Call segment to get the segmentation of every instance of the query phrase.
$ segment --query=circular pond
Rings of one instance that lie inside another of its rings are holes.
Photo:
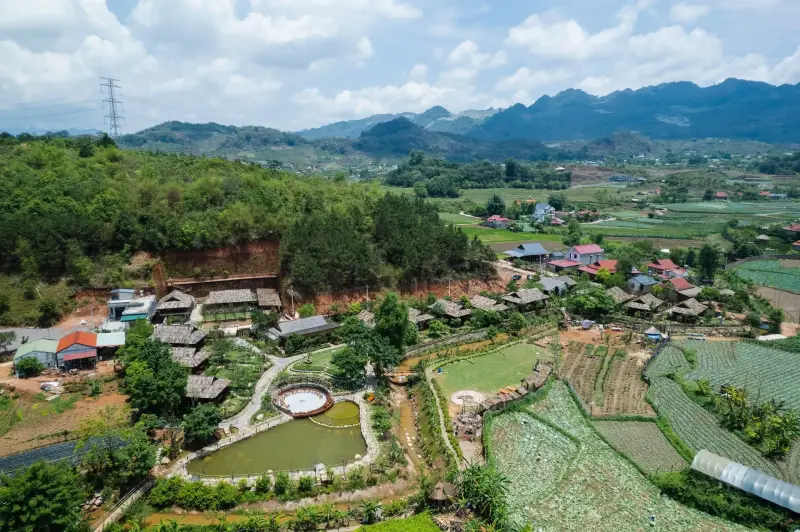
[[[323,414],[310,418],[293,420],[217,450],[204,457],[190,461],[185,468],[189,474],[201,476],[253,476],[262,474],[269,470],[275,471],[310,470],[320,463],[333,467],[354,460],[356,455],[364,456],[367,452],[367,446],[361,432],[358,415],[359,406],[350,402],[340,402]],[[342,424],[336,425],[336,420]]]
[[[277,407],[295,417],[306,417],[318,414],[323,412],[330,408],[333,404],[333,400],[330,394],[324,388],[312,385],[300,385],[283,389],[277,393],[274,402]]]

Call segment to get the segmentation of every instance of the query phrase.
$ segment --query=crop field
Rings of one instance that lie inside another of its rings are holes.
[[[681,350],[669,344],[656,358],[652,360],[647,368],[646,373],[649,377],[664,376],[671,374],[675,374],[687,371],[692,369]],[[696,342],[684,344],[694,349],[699,346],[702,342]]]
[[[443,366],[441,374],[435,372],[434,377],[438,380],[446,397],[459,390],[473,390],[488,394],[496,393],[500,388],[519,385],[522,379],[526,377],[532,370],[542,353],[541,349],[530,344],[518,343],[488,354],[475,357]]]
[[[439,214],[439,218],[448,223],[452,223],[458,225],[470,225],[474,224],[481,223],[482,220],[469,216],[454,213],[440,212]]]
[[[665,377],[654,377],[651,381],[652,399],[659,412],[667,417],[680,438],[695,453],[703,449],[781,478],[786,478],[783,467],[767,459],[756,449],[750,446],[737,436],[721,427],[716,417],[688,397],[677,383]]]
[[[629,458],[648,474],[652,473],[670,471],[679,471],[685,469],[688,465],[666,438],[654,422],[638,421],[595,421],[594,425],[598,432],[617,450]]]
[[[603,401],[601,405],[596,404],[592,406],[592,416],[603,416],[629,414],[655,417],[655,413],[645,399],[648,389],[647,383],[642,380],[641,375],[642,361],[636,358],[614,356],[602,384]]]
[[[527,417],[522,413],[504,414],[494,419],[491,428],[492,449],[490,458],[511,482],[509,493],[509,516],[513,527],[530,522],[535,530],[644,530],[650,528],[648,517],[656,514],[658,528],[664,530],[701,530],[729,531],[746,529],[686,507],[670,499],[660,496],[659,491],[638,470],[604,442],[584,417],[564,384],[556,381],[547,397],[531,407],[534,416]]]
[[[497,194],[504,200],[507,205],[517,200],[535,199],[539,201],[547,201],[547,197],[556,191],[544,190],[525,189],[509,188],[492,188],[488,189],[461,189],[462,198],[468,199],[479,204],[485,204],[490,197]]]
[[[781,201],[750,203],[737,202],[715,201],[711,202],[698,202],[667,205],[668,209],[675,212],[710,213],[760,214],[777,213],[800,214],[800,202],[793,202]]]
[[[699,346],[691,346],[696,350],[698,367],[685,376],[690,380],[706,379],[717,391],[722,384],[731,384],[745,387],[752,397],[760,396],[761,401],[773,399],[786,402],[789,408],[800,409],[800,366],[797,354],[770,348],[764,345],[747,342],[701,342]]]
[[[433,521],[427,512],[415,516],[403,519],[393,519],[377,524],[359,528],[357,532],[440,532],[439,528]]]
[[[563,235],[559,234],[536,233],[528,232],[513,232],[506,229],[495,229],[483,227],[462,227],[461,230],[470,238],[477,236],[482,241],[486,243],[501,242],[529,242],[533,241],[554,242],[560,243]]]
[[[604,361],[604,357],[596,355],[593,348],[587,350],[582,343],[571,343],[562,353],[562,358],[559,364],[558,373],[560,377],[565,378],[570,382],[580,397],[590,408],[594,409],[594,392],[596,379]]]
[[[751,281],[756,284],[794,292],[800,293],[800,268],[792,267],[782,264],[783,261],[777,260],[760,260],[743,264],[735,268],[734,270],[738,276]]]

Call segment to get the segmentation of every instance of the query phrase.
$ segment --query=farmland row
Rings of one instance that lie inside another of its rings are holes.
[[[654,422],[636,421],[595,421],[594,424],[599,433],[618,451],[627,456],[647,473],[652,473],[668,471],[679,471],[687,467],[686,462],[669,442]]]
[[[641,362],[634,358],[628,357],[618,357],[614,356],[603,386],[603,402],[602,407],[593,408],[592,414],[596,416],[603,416],[625,414],[649,416],[655,417],[655,413],[650,405],[645,400],[648,388],[647,384],[640,378],[641,368]]]
[[[717,418],[696,403],[689,399],[677,383],[665,377],[654,377],[651,381],[652,399],[659,412],[668,418],[677,434],[695,453],[703,449],[779,477],[786,478],[782,468],[762,456],[760,452],[747,444],[735,435],[720,427]]]

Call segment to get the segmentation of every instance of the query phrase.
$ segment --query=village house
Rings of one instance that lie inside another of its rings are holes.
[[[513,220],[504,217],[500,215],[492,215],[485,220],[482,224],[487,227],[498,229],[507,229],[513,222]]]
[[[548,262],[547,265],[548,270],[558,273],[567,270],[573,271],[577,271],[577,268],[582,264],[581,262],[564,259],[559,260],[553,260]]]
[[[628,280],[628,290],[633,293],[638,294],[646,294],[650,292],[654,286],[660,284],[657,280],[647,275],[641,274],[633,277]]]
[[[671,259],[659,259],[647,265],[649,274],[652,275],[658,276],[664,280],[677,277],[684,277],[688,276],[688,271],[684,268],[682,268],[674,263]]]
[[[434,314],[437,314],[452,319],[460,319],[470,315],[473,312],[469,309],[465,308],[462,304],[444,299],[437,299],[436,302],[429,306],[428,308],[432,310]]]
[[[258,307],[263,310],[273,312],[280,313],[282,307],[282,303],[278,291],[270,288],[261,288],[256,289],[257,301]]]
[[[196,375],[189,375],[186,386],[186,397],[201,402],[216,402],[221,401],[230,383],[227,379],[212,377],[214,376]]]
[[[720,191],[719,191],[715,193],[714,199],[720,201],[724,201],[728,200],[728,194],[724,192]]]
[[[691,298],[678,304],[670,309],[669,309],[668,313],[671,317],[689,321],[694,321],[697,319],[708,310],[708,306],[701,303],[695,299]]]
[[[786,233],[788,238],[792,239],[796,239],[800,234],[800,223],[794,223],[788,226],[782,228]]]
[[[256,305],[258,301],[257,295],[253,290],[247,289],[233,289],[233,290],[211,291],[203,305],[203,314],[235,313],[247,312],[253,309]]]
[[[431,321],[435,319],[431,314],[423,313],[415,308],[412,307],[408,309],[408,321],[416,326],[421,328]]]
[[[204,348],[198,351],[195,347],[179,346],[173,346],[171,349],[172,358],[181,365],[189,369],[194,373],[200,370],[210,356],[210,352],[208,348]]]
[[[499,303],[493,299],[480,295],[476,295],[469,298],[470,305],[474,308],[486,311],[501,312],[507,311],[509,307],[505,304]]]
[[[34,358],[40,362],[45,369],[53,369],[57,368],[56,354],[58,345],[58,340],[40,339],[36,340],[22,344],[16,351],[13,358],[14,368],[22,360],[28,358]],[[17,371],[17,377],[21,376]]]
[[[521,310],[526,310],[543,306],[549,297],[536,288],[530,289],[520,289],[503,297],[503,300],[507,302]]]
[[[770,240],[769,236],[765,234],[761,234],[757,236],[756,236],[754,240],[754,243],[758,245],[764,245],[769,244]]]
[[[601,260],[591,264],[589,264],[578,268],[578,271],[584,273],[588,275],[593,279],[601,269],[605,269],[611,274],[616,274],[617,260]]]
[[[201,348],[208,333],[191,325],[170,325],[162,324],[155,327],[151,339],[159,341],[175,347],[181,346],[199,348]]]
[[[532,219],[537,222],[544,222],[554,216],[556,209],[546,203],[537,203],[534,208]]]
[[[635,296],[624,291],[620,288],[615,286],[607,289],[607,293],[611,296],[615,303],[615,304],[620,305],[635,298]]]
[[[539,243],[532,243],[530,244],[522,244],[515,248],[504,252],[512,259],[519,259],[527,261],[540,263],[549,257],[549,252]]]
[[[587,244],[583,245],[578,245],[568,248],[566,255],[567,260],[577,262],[583,265],[588,265],[600,261],[604,259],[604,251],[598,244]]]
[[[629,311],[634,312],[649,314],[655,313],[665,302],[648,293],[647,293],[639,297],[628,302],[625,306]]]
[[[100,326],[101,330],[116,331],[125,330],[129,322],[136,321],[142,319],[151,319],[155,312],[157,303],[155,295],[148,296],[136,297],[136,292],[132,289],[115,289],[110,291],[110,298],[107,303],[108,315]]]
[[[192,311],[195,309],[196,301],[194,297],[178,290],[174,290],[158,301],[153,318],[153,323],[184,323],[188,321]]]
[[[701,289],[691,284],[684,278],[676,277],[678,278],[672,278],[667,281],[674,289],[682,298],[687,299],[696,298],[700,293]]]
[[[569,288],[577,284],[575,280],[570,277],[564,276],[560,276],[558,277],[543,277],[539,280],[543,287],[542,291],[547,294],[550,295],[564,296]]]
[[[325,333],[339,327],[339,323],[329,321],[325,316],[315,316],[294,320],[281,321],[273,328],[271,328],[266,332],[269,339],[282,341],[290,335],[308,336],[312,336]]]
[[[56,353],[56,362],[58,367],[67,370],[77,367],[82,368],[84,363],[91,364],[91,368],[96,363],[98,351],[97,348],[97,334],[88,332],[79,331],[67,335],[63,337],[58,341]]]

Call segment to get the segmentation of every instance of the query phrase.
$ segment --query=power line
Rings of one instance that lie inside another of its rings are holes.
[[[109,114],[103,118],[108,118],[109,122],[110,135],[115,141],[119,142],[120,132],[120,121],[125,118],[120,114],[121,110],[122,102],[117,100],[114,89],[120,89],[120,86],[116,85],[117,79],[101,77],[107,82],[101,85],[101,91],[105,88],[108,98],[102,101],[109,104]]]

